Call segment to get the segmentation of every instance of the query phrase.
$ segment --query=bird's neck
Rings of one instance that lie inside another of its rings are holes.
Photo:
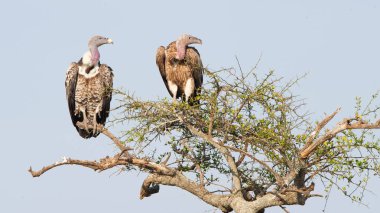
[[[81,69],[83,69],[86,74],[89,74],[93,69],[98,67],[98,59],[97,61],[94,65],[94,63],[91,51],[90,50],[85,52],[82,58],[82,64]]]
[[[177,50],[176,59],[181,60],[183,60],[185,58],[186,52],[186,44],[184,44],[184,43],[180,41],[176,41],[176,46]]]
[[[100,54],[97,46],[92,45],[88,47],[90,48],[89,49],[83,56],[83,64],[85,65],[92,66],[96,66],[98,64],[100,56]]]
[[[82,61],[83,65],[88,66],[97,66],[99,61],[100,56],[99,52],[97,48],[93,49],[95,50],[91,50],[91,49],[85,52],[82,58]]]

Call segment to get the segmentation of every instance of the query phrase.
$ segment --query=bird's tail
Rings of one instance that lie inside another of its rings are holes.
[[[81,129],[78,127],[76,128],[78,132],[81,137],[87,139],[92,137],[96,137],[98,135],[94,136],[93,131],[90,130],[88,131],[84,129]]]

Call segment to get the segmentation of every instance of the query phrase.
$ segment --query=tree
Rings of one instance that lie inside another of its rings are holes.
[[[95,161],[77,160],[69,158],[35,171],[31,167],[29,171],[35,178],[55,167],[72,164],[90,168],[96,171],[102,171],[117,167],[123,167],[125,171],[136,169],[149,174],[142,184],[140,194],[141,199],[159,192],[159,185],[175,186],[191,193],[200,199],[224,212],[250,213],[264,212],[267,207],[290,205],[304,205],[308,198],[322,196],[313,193],[315,182],[325,184],[327,193],[331,187],[335,187],[352,200],[360,203],[369,177],[380,174],[379,156],[380,150],[379,140],[371,129],[380,129],[380,120],[375,120],[380,108],[374,105],[377,95],[373,95],[369,103],[363,107],[361,99],[357,98],[356,111],[355,115],[344,119],[332,126],[330,124],[340,109],[336,110],[321,121],[311,122],[308,113],[303,111],[304,102],[292,94],[291,88],[300,78],[287,82],[270,72],[261,77],[254,73],[254,69],[247,73],[232,69],[211,72],[205,69],[208,83],[202,88],[202,94],[198,97],[201,101],[199,105],[192,107],[185,103],[173,103],[165,99],[154,101],[144,101],[122,91],[114,91],[121,101],[115,111],[118,113],[112,124],[122,124],[127,121],[132,127],[117,138],[105,127],[99,127],[100,131],[111,139],[120,150],[118,154]]]

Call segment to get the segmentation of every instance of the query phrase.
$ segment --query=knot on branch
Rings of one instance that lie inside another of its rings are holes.
[[[284,194],[288,192],[295,192],[299,194],[303,195],[304,198],[308,198],[311,192],[314,191],[315,185],[313,181],[308,187],[305,187],[299,188],[292,186],[294,187],[287,188],[281,191],[281,194]]]

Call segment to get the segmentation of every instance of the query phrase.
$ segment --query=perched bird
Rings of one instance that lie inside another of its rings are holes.
[[[71,63],[67,71],[65,84],[66,90],[66,96],[72,121],[81,137],[85,138],[96,137],[100,133],[97,128],[99,124],[104,125],[109,114],[111,98],[112,98],[113,72],[111,68],[105,64],[101,64],[99,60],[100,56],[98,47],[104,44],[114,44],[111,39],[96,35],[91,38],[88,43],[88,47],[89,49],[77,63]]]
[[[177,40],[170,43],[166,48],[161,46],[157,49],[156,58],[156,63],[169,94],[173,97],[173,101],[176,102],[176,99],[180,97],[191,105],[199,102],[195,98],[200,91],[203,81],[203,67],[199,52],[193,47],[189,47],[190,44],[203,44],[200,39],[190,35],[185,34],[180,36]]]

